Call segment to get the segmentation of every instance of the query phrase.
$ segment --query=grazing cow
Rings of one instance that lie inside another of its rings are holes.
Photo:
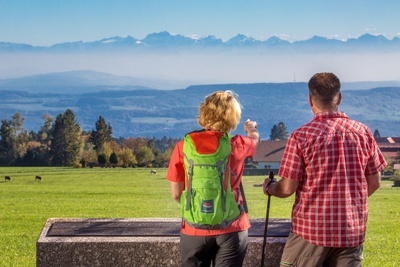
[[[153,174],[157,174],[156,170],[151,170],[150,173]]]
[[[5,176],[5,181],[11,181],[11,177],[9,176]]]
[[[37,180],[41,181],[42,179],[42,177],[41,176],[37,176],[36,175],[35,180]]]

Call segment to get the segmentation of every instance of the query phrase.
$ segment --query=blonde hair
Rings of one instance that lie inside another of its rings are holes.
[[[198,123],[205,129],[222,131],[229,132],[236,129],[241,117],[241,110],[242,108],[236,94],[229,90],[225,91],[218,91],[211,94],[206,97],[204,102],[200,104],[199,109]]]

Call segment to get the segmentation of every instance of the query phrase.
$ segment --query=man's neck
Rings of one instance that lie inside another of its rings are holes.
[[[337,106],[334,108],[320,108],[316,105],[314,104],[311,108],[312,111],[314,115],[319,114],[317,113],[330,112],[337,112],[338,110],[338,106]]]

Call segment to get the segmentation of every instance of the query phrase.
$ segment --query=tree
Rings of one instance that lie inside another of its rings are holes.
[[[98,154],[98,164],[102,166],[106,166],[105,165],[107,162],[106,156],[104,154],[100,154],[99,156]]]
[[[112,128],[109,123],[108,125],[105,120],[101,115],[98,120],[96,122],[96,130],[91,131],[90,138],[91,140],[94,145],[94,149],[99,153],[101,152],[104,146],[104,144],[112,140]]]
[[[150,165],[155,158],[155,156],[152,149],[150,147],[144,146],[140,148],[138,153],[136,154],[136,158],[139,165],[141,166],[145,166]]]
[[[122,147],[126,147],[132,149],[134,155],[137,155],[142,147],[147,147],[148,145],[148,143],[146,139],[141,137],[135,139],[135,138],[130,137],[130,138],[125,139],[121,144]]]
[[[113,151],[110,156],[109,161],[110,163],[115,165],[118,164],[118,159],[117,154]]]
[[[28,148],[27,152],[23,158],[22,163],[23,165],[28,166],[47,166],[49,165],[49,161],[48,148],[47,146],[37,141],[30,141],[28,144]]]
[[[18,159],[22,159],[26,153],[28,148],[29,136],[27,130],[23,127],[25,120],[21,113],[17,112],[15,113],[14,113],[12,117],[11,124],[17,136],[17,147]]]
[[[95,150],[93,149],[93,145],[89,139],[90,139],[90,137],[87,133],[86,135],[84,132],[82,134],[83,146],[81,154],[81,158],[80,162],[82,166],[82,167],[86,167],[89,164],[91,167],[93,163],[97,162],[97,154]]]
[[[13,115],[11,120],[3,119],[1,123],[0,132],[0,138],[1,136],[0,145],[0,164],[8,166],[14,164],[17,160],[21,160],[25,155],[28,148],[29,136],[27,132],[23,127],[24,121],[25,123],[25,118],[23,118],[21,113],[17,112],[13,114]]]
[[[180,140],[176,138],[168,138],[165,136],[162,137],[162,138],[158,140],[156,139],[154,140],[155,144],[155,148],[159,150],[163,153],[171,147],[172,147],[176,146],[174,145]]]
[[[14,129],[10,120],[4,119],[1,121],[0,134],[1,139],[0,142],[0,164],[3,165],[8,166],[13,164],[18,157],[18,140],[17,135]]]
[[[50,151],[52,164],[58,166],[72,166],[78,163],[78,159],[81,146],[81,129],[79,125],[76,121],[75,116],[72,110],[67,109],[64,114],[59,114],[56,119],[51,129],[51,149]]]
[[[132,165],[137,164],[137,163],[136,159],[131,149],[124,147],[126,148],[122,148],[122,149],[118,155],[120,160],[121,161],[123,166],[128,166]]]
[[[285,124],[283,122],[279,122],[278,125],[274,124],[271,130],[270,139],[271,140],[287,140],[289,135],[288,134]]]
[[[51,137],[50,138],[50,133],[52,126],[53,121],[54,123],[54,118],[50,115],[48,114],[46,114],[42,116],[44,123],[39,132],[38,131],[39,140],[36,140],[44,144],[48,145]]]
[[[373,136],[376,138],[377,138],[381,137],[378,129],[375,129]]]
[[[174,146],[171,146],[162,153],[159,150],[155,159],[155,164],[159,167],[167,167],[173,150],[174,148]]]

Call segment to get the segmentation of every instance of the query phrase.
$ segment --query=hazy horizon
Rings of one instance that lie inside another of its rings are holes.
[[[400,61],[400,53],[372,53],[354,54],[345,53],[325,54],[321,53],[311,54],[248,53],[216,53],[204,54],[200,53],[190,54],[185,53],[165,54],[145,53],[147,54],[131,53],[124,54],[116,53],[103,54],[90,53],[86,54],[78,53],[74,54],[68,53],[63,54],[57,53],[46,54],[42,53],[37,54],[29,53],[2,53],[0,64],[0,79],[8,79],[41,74],[81,70],[89,70],[107,73],[114,75],[132,77],[140,79],[165,81],[166,87],[178,85],[221,83],[294,82],[306,82],[314,73],[324,71],[333,72],[344,82],[387,81],[399,81],[399,77],[397,67]]]

